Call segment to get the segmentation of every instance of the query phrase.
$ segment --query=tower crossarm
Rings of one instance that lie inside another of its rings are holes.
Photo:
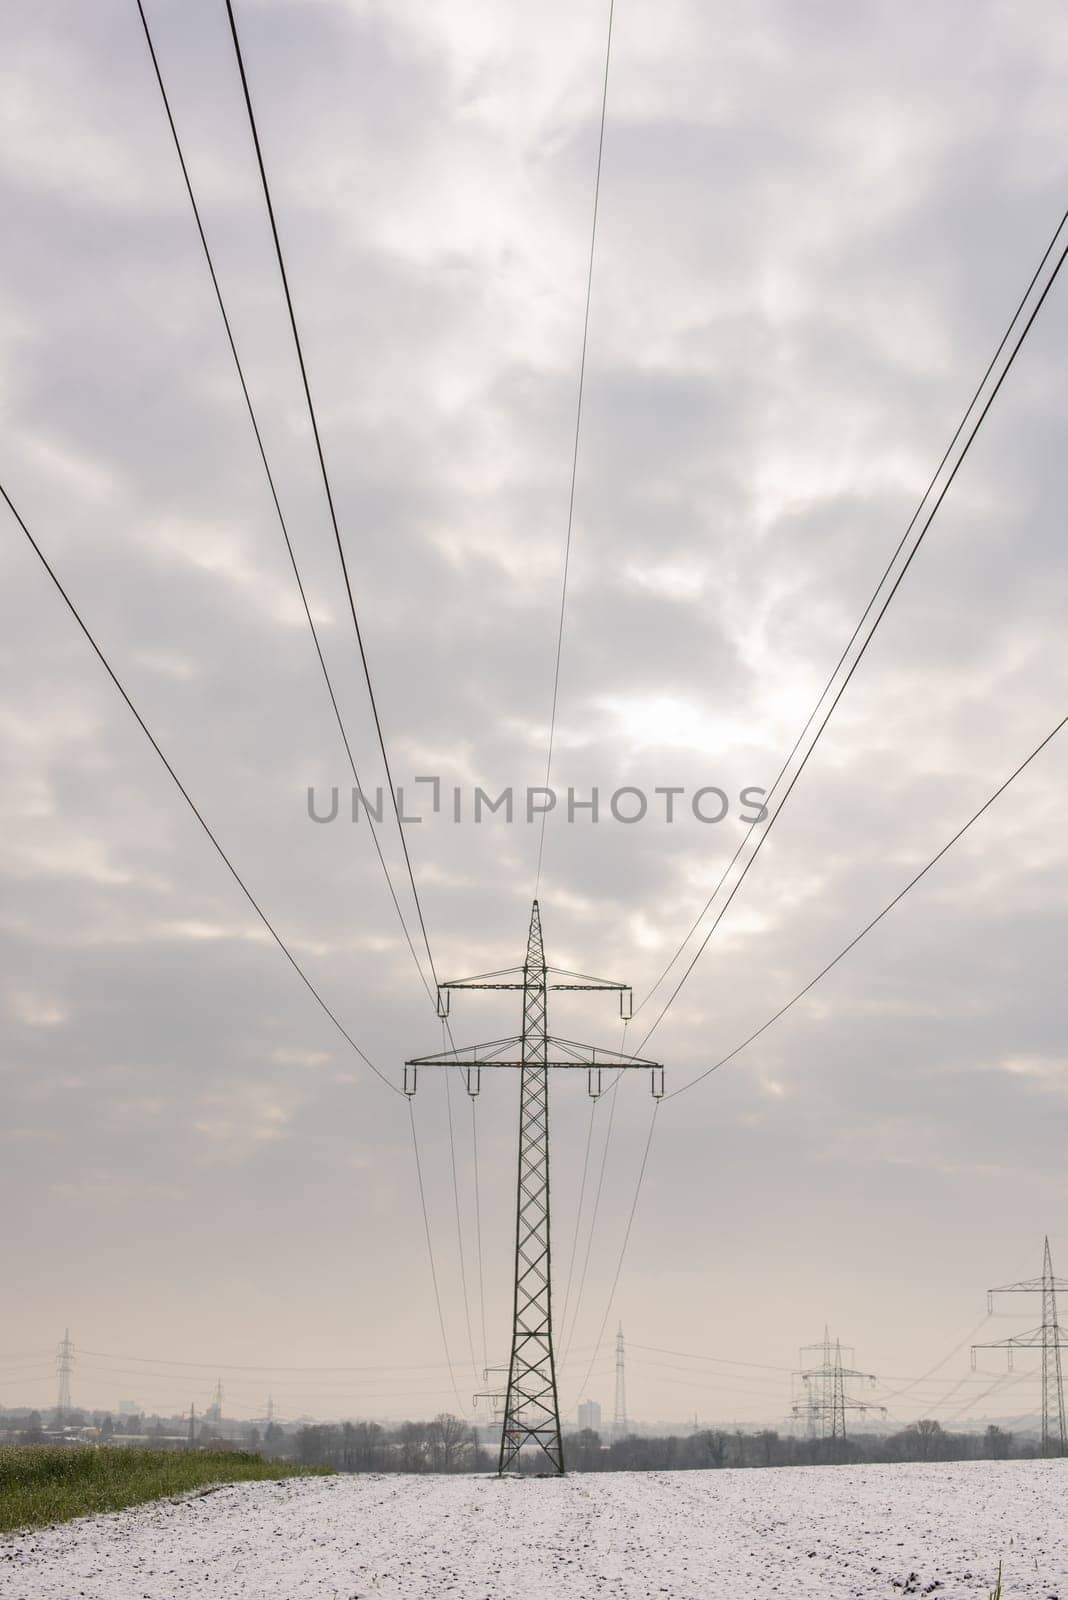
[[[1046,1346],[1064,1348],[1068,1348],[1068,1331],[1058,1324],[1048,1329],[1039,1327],[1026,1333],[1009,1336],[1001,1340],[984,1342],[972,1345],[972,1350],[985,1349],[1040,1349]]]
[[[1004,1349],[1007,1353],[1007,1364],[1010,1371],[1014,1370],[1014,1353],[1019,1350],[1041,1352],[1045,1359],[1063,1349],[1068,1349],[1068,1330],[1055,1323],[1034,1329],[1022,1334],[1009,1336],[1001,1340],[979,1343],[971,1345],[971,1364],[973,1371],[976,1366],[976,1351],[983,1349]]]
[[[1019,1293],[1040,1294],[1051,1288],[1058,1292],[1068,1292],[1068,1279],[1060,1278],[1052,1278],[1045,1280],[1040,1277],[1029,1280],[1024,1280],[1014,1283],[987,1289],[988,1298],[996,1294]]]
[[[848,1397],[839,1396],[837,1404],[847,1410],[854,1410],[865,1412],[876,1411],[886,1415],[886,1408],[873,1402],[856,1400]],[[792,1415],[799,1417],[807,1413],[809,1409],[809,1401],[800,1401],[793,1404],[791,1408]]]
[[[651,1092],[655,1098],[661,1098],[664,1091],[663,1064],[654,1060],[556,1036],[546,1036],[545,1067],[553,1069],[586,1069],[588,1091],[595,1099],[603,1090],[603,1071],[643,1070],[650,1073]],[[480,1092],[480,1075],[483,1068],[523,1069],[524,1064],[522,1035],[438,1052],[407,1060],[404,1071],[404,1092],[409,1095],[416,1093],[419,1068],[453,1068],[464,1072],[468,1093],[473,1096]]]
[[[620,1017],[630,1021],[633,1009],[633,997],[631,985],[547,965],[544,967],[546,991],[605,992],[619,994]],[[523,990],[525,981],[525,967],[514,967],[458,979],[444,981],[438,984],[438,1015],[444,1019],[449,1016],[451,995],[456,990]]]
[[[825,1377],[829,1371],[837,1371],[842,1378],[847,1379],[861,1380],[875,1386],[877,1380],[876,1375],[847,1368],[837,1368],[833,1367],[822,1367],[801,1371],[799,1375],[804,1382]]]

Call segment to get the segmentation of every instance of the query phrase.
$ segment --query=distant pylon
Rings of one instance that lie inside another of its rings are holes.
[[[840,1340],[836,1339],[833,1378],[832,1409],[832,1421],[831,1434],[832,1438],[846,1438],[845,1415],[845,1383]]]
[[[223,1387],[220,1377],[215,1387],[212,1401],[205,1414],[205,1419],[215,1424],[221,1422],[223,1410]]]
[[[57,1372],[58,1380],[57,1403],[57,1422],[61,1425],[71,1408],[71,1392],[70,1381],[75,1358],[74,1345],[70,1339],[68,1327],[57,1349]]]
[[[273,1423],[274,1415],[273,1396],[269,1395],[266,1410],[266,1422],[268,1426]]]
[[[623,1330],[621,1322],[618,1326],[615,1347],[615,1390],[613,1432],[615,1438],[620,1439],[625,1436],[628,1424],[627,1419],[625,1380],[625,1350]]]
[[[195,1448],[195,1405],[191,1402],[189,1415],[188,1438],[188,1448],[191,1450]]]
[[[863,1414],[875,1409],[885,1415],[885,1409],[850,1397],[848,1382],[863,1381],[874,1387],[876,1380],[875,1375],[858,1371],[844,1364],[840,1340],[836,1339],[833,1346],[826,1326],[823,1339],[819,1344],[802,1348],[800,1354],[801,1370],[797,1373],[804,1387],[804,1399],[793,1406],[793,1416],[806,1420],[808,1437],[815,1439],[846,1439],[846,1413],[852,1409]],[[818,1353],[818,1364],[812,1364],[809,1352]]]
[[[1058,1321],[1056,1291],[1068,1291],[1068,1281],[1054,1277],[1049,1242],[1047,1235],[1044,1241],[1043,1270],[1040,1278],[1012,1283],[988,1290],[988,1311],[993,1312],[993,1295],[1004,1293],[1041,1294],[1042,1308],[1041,1326],[1027,1333],[972,1346],[972,1365],[974,1369],[976,1350],[982,1348],[1006,1348],[1008,1369],[1012,1371],[1014,1351],[1020,1349],[1041,1349],[1042,1417],[1042,1455],[1068,1455],[1068,1432],[1066,1426],[1061,1350],[1068,1347],[1068,1337]]]

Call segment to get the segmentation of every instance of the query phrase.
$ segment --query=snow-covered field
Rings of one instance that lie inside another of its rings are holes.
[[[989,1593],[1003,1558],[1006,1600],[1068,1600],[1068,1461],[1051,1461],[574,1476],[565,1480],[499,1481],[482,1478],[340,1477],[242,1485],[0,1540],[0,1596],[31,1600],[171,1600],[184,1596],[293,1600],[332,1597],[349,1600],[566,1600],[749,1600],[930,1594],[946,1600]]]

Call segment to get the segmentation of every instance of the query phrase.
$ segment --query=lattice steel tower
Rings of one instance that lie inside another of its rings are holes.
[[[621,1322],[618,1326],[615,1347],[615,1387],[613,1433],[617,1441],[625,1436],[627,1429],[627,1413],[625,1379],[625,1346]]]
[[[993,1313],[993,1295],[1005,1293],[1040,1294],[1042,1299],[1042,1321],[1039,1327],[1027,1333],[972,1346],[972,1365],[974,1369],[976,1349],[1006,1348],[1008,1369],[1012,1371],[1014,1351],[1020,1349],[1040,1349],[1042,1354],[1042,1454],[1063,1456],[1068,1454],[1061,1351],[1068,1347],[1068,1337],[1058,1321],[1056,1293],[1068,1291],[1068,1281],[1054,1277],[1048,1235],[1044,1241],[1043,1271],[1040,1278],[1020,1281],[988,1290],[988,1311]]]
[[[75,1357],[74,1347],[67,1328],[57,1350],[57,1421],[60,1425],[71,1409],[71,1390],[70,1383]]]
[[[796,1375],[802,1380],[805,1400],[793,1406],[793,1417],[806,1419],[809,1438],[846,1439],[846,1413],[852,1409],[863,1414],[875,1409],[885,1415],[885,1408],[851,1398],[847,1384],[851,1381],[863,1381],[874,1387],[877,1381],[874,1375],[858,1371],[844,1364],[841,1342],[836,1339],[833,1348],[827,1327],[821,1343],[803,1348],[799,1353],[801,1369]],[[805,1359],[808,1352],[818,1352],[818,1364]]]
[[[512,1339],[498,1470],[502,1473],[519,1469],[525,1447],[532,1449],[541,1465],[557,1475],[565,1471],[553,1341],[550,1216],[549,1070],[586,1067],[588,1093],[595,1098],[601,1093],[603,1070],[648,1069],[655,1098],[663,1095],[663,1066],[653,1061],[552,1036],[548,1032],[548,994],[549,990],[618,992],[621,1016],[630,1017],[630,986],[546,966],[539,907],[534,900],[529,927],[524,965],[438,985],[438,1015],[448,1018],[451,991],[462,989],[523,991],[522,1031],[519,1036],[411,1059],[405,1064],[404,1089],[409,1096],[416,1092],[419,1067],[443,1067],[463,1070],[469,1095],[478,1095],[482,1068],[514,1068],[520,1071],[519,1137]]]

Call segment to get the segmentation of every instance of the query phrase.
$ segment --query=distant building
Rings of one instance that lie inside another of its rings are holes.
[[[121,1416],[130,1416],[139,1415],[141,1411],[141,1407],[136,1401],[130,1400],[121,1400],[118,1405],[118,1414]]]
[[[601,1419],[602,1411],[600,1403],[589,1399],[578,1405],[578,1428],[584,1430],[600,1431]]]

